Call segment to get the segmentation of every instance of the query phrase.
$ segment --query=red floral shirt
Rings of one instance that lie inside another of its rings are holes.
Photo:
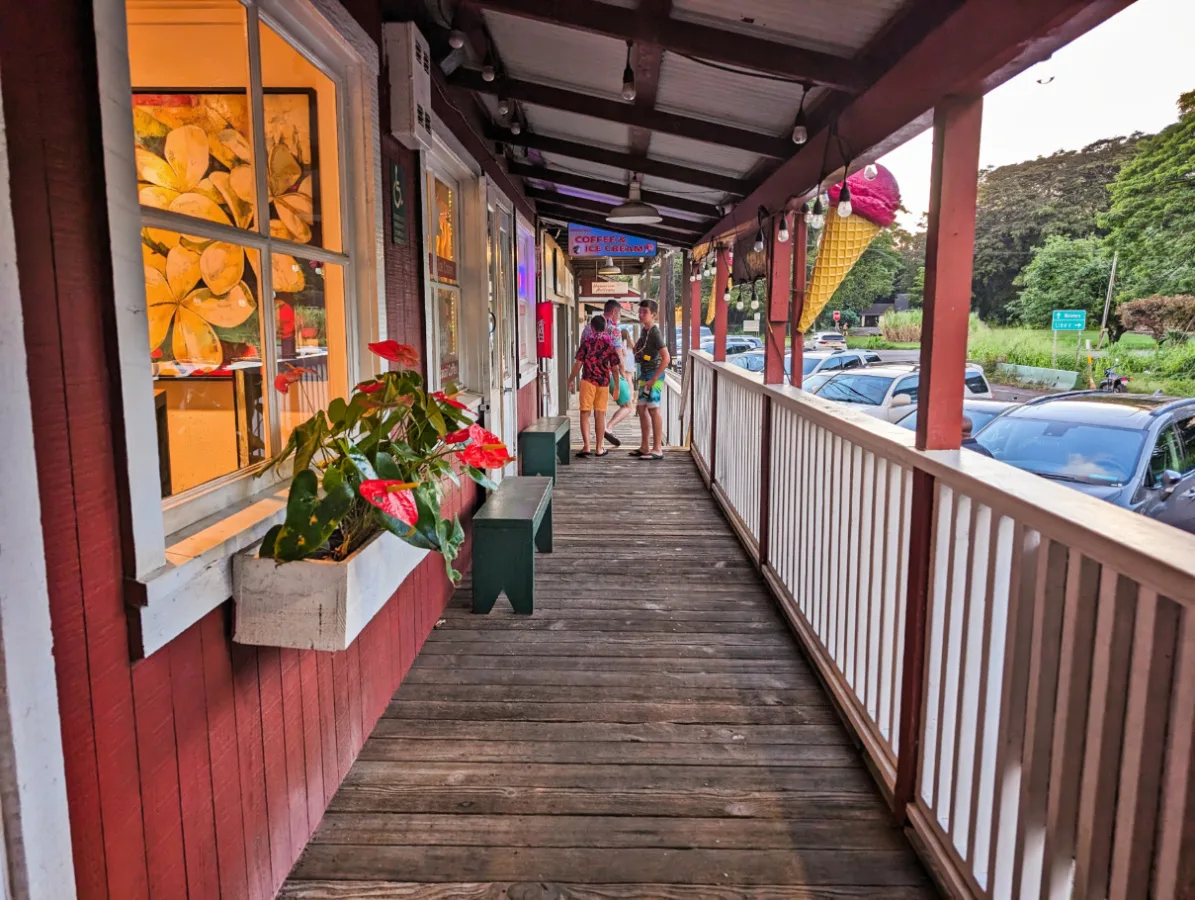
[[[582,379],[603,387],[608,387],[611,371],[617,371],[621,366],[621,359],[608,334],[595,335],[590,333],[581,342],[574,360],[582,362]]]

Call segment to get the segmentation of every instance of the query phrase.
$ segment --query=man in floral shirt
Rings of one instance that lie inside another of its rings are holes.
[[[612,374],[621,371],[622,360],[611,338],[606,332],[606,318],[601,315],[595,315],[586,329],[575,357],[575,363],[569,379],[568,390],[573,391],[579,372],[581,376],[580,407],[580,424],[582,433],[583,449],[577,454],[581,457],[604,456],[610,451],[604,449],[605,415],[609,399],[609,383]],[[591,412],[594,416],[596,453],[590,451],[589,420]]]

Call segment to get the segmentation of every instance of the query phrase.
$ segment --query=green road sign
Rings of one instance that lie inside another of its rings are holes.
[[[1086,310],[1054,310],[1052,318],[1052,330],[1057,331],[1084,331],[1086,326]]]

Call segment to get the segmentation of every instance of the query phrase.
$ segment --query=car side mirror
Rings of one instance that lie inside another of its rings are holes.
[[[892,401],[891,406],[895,408],[898,407],[903,407],[912,405],[911,397],[907,394],[895,395]]]
[[[1172,469],[1168,469],[1163,471],[1159,479],[1160,486],[1164,495],[1169,496],[1175,489],[1183,479],[1182,474]]]

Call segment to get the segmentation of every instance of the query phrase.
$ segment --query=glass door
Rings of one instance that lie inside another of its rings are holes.
[[[487,211],[490,269],[489,306],[491,368],[491,430],[498,434],[514,454],[517,446],[517,378],[518,364],[515,323],[516,309],[514,258],[514,234],[513,213],[500,196],[492,193]],[[517,470],[515,464],[510,464],[504,474],[514,474]]]

